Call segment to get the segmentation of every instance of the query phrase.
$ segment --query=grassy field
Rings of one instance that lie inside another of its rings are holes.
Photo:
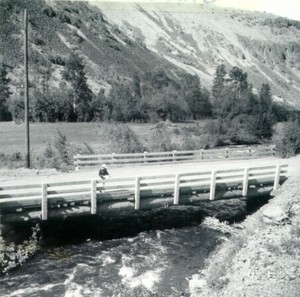
[[[31,151],[37,153],[42,152],[46,147],[48,143],[53,143],[54,139],[57,134],[57,129],[59,129],[67,138],[71,143],[81,143],[85,142],[92,146],[92,147],[96,152],[102,142],[98,134],[98,133],[102,124],[100,123],[30,123],[30,133]],[[11,154],[17,152],[23,153],[25,145],[25,125],[23,124],[18,125],[13,122],[0,122],[0,153]],[[137,135],[141,141],[145,140],[151,129],[155,128],[157,124],[151,124],[147,123],[145,124],[129,123],[128,125]],[[196,126],[199,124],[201,126],[207,121],[200,121],[202,122],[188,123],[181,123],[174,125],[180,128]]]

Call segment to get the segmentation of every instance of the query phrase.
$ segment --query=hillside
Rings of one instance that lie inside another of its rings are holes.
[[[199,75],[203,86],[210,88],[217,64],[225,63],[228,67],[237,66],[248,73],[249,80],[258,90],[262,83],[270,83],[274,99],[300,107],[298,93],[300,89],[300,23],[261,13],[217,8],[207,5],[185,4],[136,4],[98,3],[76,2],[62,1],[58,2],[30,0],[28,5],[29,17],[29,70],[32,89],[41,87],[46,79],[50,83],[50,87],[60,88],[62,74],[68,55],[75,51],[84,61],[88,84],[95,95],[102,87],[107,95],[113,84],[130,83],[135,75],[144,75],[162,69],[172,78],[179,81],[182,73],[188,72]],[[23,16],[24,2],[19,0],[1,0],[0,49],[4,63],[9,66],[8,70],[11,81],[11,92],[20,95],[23,77]]]
[[[216,66],[223,62],[229,66],[237,66],[248,73],[249,79],[255,87],[259,87],[262,83],[270,83],[275,99],[283,102],[288,101],[299,107],[300,103],[298,94],[300,89],[300,22],[292,21],[268,14],[262,13],[220,8],[208,5],[194,4],[110,4],[97,2],[97,5],[108,18],[116,24],[130,37],[143,41],[147,47],[179,67],[192,73],[197,73],[206,86],[210,86]]]
[[[29,71],[32,87],[37,87],[36,82],[41,82],[47,77],[51,82],[51,87],[58,87],[61,80],[61,74],[68,56],[72,52],[76,52],[83,60],[90,88],[96,93],[102,88],[108,92],[113,83],[130,81],[134,75],[153,71],[157,66],[176,71],[176,66],[148,49],[142,41],[131,39],[97,9],[84,2],[71,2],[67,1],[49,2],[31,0],[28,10],[29,18]],[[10,66],[10,77],[12,81],[12,92],[21,87],[23,78],[23,11],[24,5],[19,1],[7,1],[1,0],[2,7],[1,12],[3,16],[1,23],[0,38],[1,36],[0,50],[3,56],[3,61]]]

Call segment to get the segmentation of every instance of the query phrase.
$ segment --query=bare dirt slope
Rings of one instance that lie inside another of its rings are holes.
[[[202,171],[214,169],[222,169],[241,168],[255,166],[261,166],[271,164],[289,164],[288,174],[294,176],[299,171],[300,173],[300,156],[294,158],[286,159],[277,158],[273,157],[260,159],[240,160],[230,160],[208,161],[184,163],[149,165],[112,166],[109,166],[108,170],[112,177],[113,178],[121,178],[152,175],[167,174],[172,174],[186,172]],[[99,177],[98,176],[98,172],[99,168],[93,167],[67,173],[62,173],[52,169],[35,170],[35,169],[30,170],[22,168],[20,169],[0,169],[0,185],[17,184],[24,184],[49,182],[85,180]]]
[[[283,296],[292,297],[299,296],[300,284],[300,228],[299,224],[300,218],[300,187],[299,182],[300,170],[299,163],[296,171],[291,171],[291,176],[281,188],[274,193],[275,197],[257,212],[249,217],[237,228],[232,228],[230,239],[224,243],[208,261],[206,269],[193,276],[189,283],[192,296],[211,297],[238,297],[242,296],[247,297],[257,296],[266,297],[279,297]]]
[[[107,17],[114,23],[128,36],[136,40],[143,40],[147,47],[175,65],[189,72],[198,74],[201,80],[206,87],[210,86],[216,65],[224,63],[230,66],[237,66],[247,71],[250,80],[256,88],[263,83],[269,83],[275,96],[274,99],[282,101],[286,99],[298,104],[299,81],[300,77],[299,70],[299,46],[296,41],[299,37],[300,31],[297,24],[277,17],[273,15],[264,13],[220,8],[209,5],[205,5],[181,3],[121,3],[112,5],[104,2],[95,3]]]

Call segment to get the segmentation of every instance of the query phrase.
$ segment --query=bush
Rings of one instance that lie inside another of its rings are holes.
[[[296,121],[291,121],[286,123],[283,127],[281,132],[276,134],[275,137],[276,150],[278,154],[282,157],[290,157],[300,153],[300,124],[299,120],[294,120]]]
[[[11,154],[0,153],[0,168],[19,168],[23,166],[25,161],[23,155],[19,152],[15,152]]]
[[[40,229],[38,224],[36,227],[32,228],[32,234],[28,240],[24,240],[21,244],[17,244],[13,242],[7,243],[0,235],[0,275],[6,274],[10,270],[23,265],[25,262],[27,260],[36,254],[40,249]]]
[[[33,166],[37,168],[55,168],[62,171],[68,171],[73,169],[73,158],[74,150],[68,141],[65,135],[63,134],[57,129],[57,133],[53,146],[50,142],[42,154],[35,157],[33,161]]]
[[[148,137],[147,138],[147,143],[146,145],[147,151],[152,152],[160,152],[171,151],[175,149],[176,148],[172,142],[171,140],[170,133],[166,127],[158,127],[151,131]]]
[[[127,125],[122,124],[105,124],[107,123],[99,125],[99,134],[98,132],[99,141],[101,144],[99,153],[105,154],[110,153],[129,153],[144,152],[144,147],[140,142],[135,132],[130,129]]]

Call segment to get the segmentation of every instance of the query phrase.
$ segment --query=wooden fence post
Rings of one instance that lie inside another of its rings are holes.
[[[75,155],[74,158],[74,163],[75,171],[78,171],[79,170],[78,161],[78,155]]]
[[[273,189],[276,190],[279,188],[280,181],[281,165],[278,164],[276,167],[276,171],[274,179],[274,184]]]
[[[146,161],[147,157],[148,152],[146,151],[144,151],[144,163],[147,163],[147,159]]]
[[[216,182],[216,177],[217,171],[213,170],[211,174],[211,178],[210,191],[210,195],[209,199],[212,200],[216,199],[215,198]]]
[[[202,148],[200,151],[200,158],[202,161],[203,157],[204,151]]]
[[[248,192],[248,188],[249,172],[249,168],[245,168],[244,172],[243,185],[242,196],[246,197]]]
[[[228,148],[225,148],[225,158],[229,158],[229,152]]]
[[[91,182],[91,214],[96,214],[97,212],[97,181],[96,179],[92,179]]]
[[[114,159],[116,154],[117,153],[112,153],[111,156],[112,154],[111,159],[112,159],[111,163],[113,164],[116,159]]]
[[[271,147],[271,153],[274,157],[276,154],[276,146],[274,145],[272,146]]]
[[[177,150],[173,150],[173,155],[172,153],[173,158],[173,162],[177,161],[176,160],[175,153],[176,155]]]
[[[141,177],[136,177],[135,188],[135,210],[139,210],[140,208],[140,185]]]
[[[41,208],[41,212],[42,220],[47,220],[48,216],[48,207],[47,190],[47,184],[42,184],[42,195]]]
[[[175,205],[179,205],[180,189],[180,174],[176,174],[175,178],[174,193],[174,200],[173,204]]]

